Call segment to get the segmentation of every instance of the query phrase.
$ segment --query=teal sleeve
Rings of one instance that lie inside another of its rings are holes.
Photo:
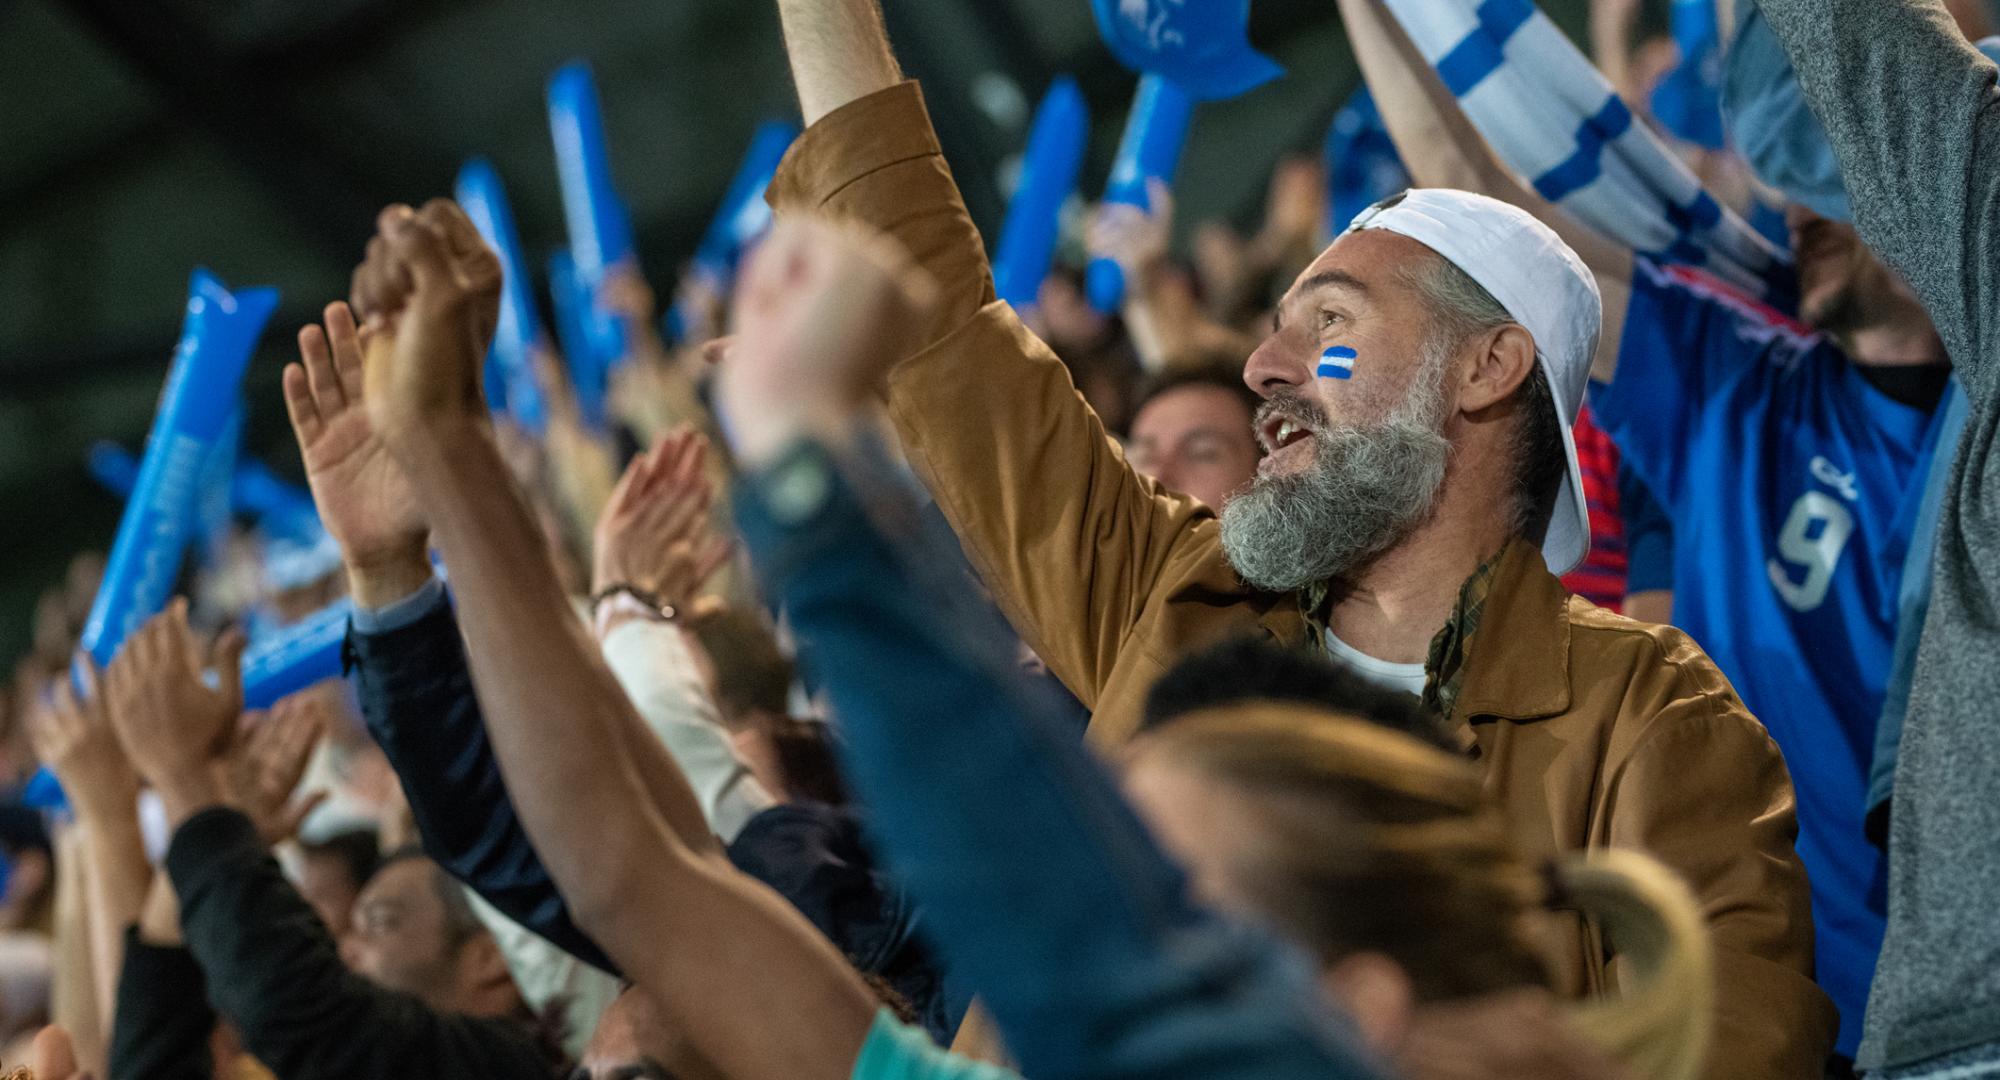
[[[1019,1074],[1007,1069],[953,1054],[936,1046],[922,1029],[900,1022],[885,1008],[877,1013],[852,1073],[852,1080],[1022,1080]]]

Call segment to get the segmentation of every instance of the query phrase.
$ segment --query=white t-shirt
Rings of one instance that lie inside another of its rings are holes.
[[[1381,660],[1353,648],[1328,631],[1325,636],[1329,654],[1336,663],[1354,672],[1375,685],[1421,697],[1427,681],[1427,671],[1423,663],[1397,663]]]

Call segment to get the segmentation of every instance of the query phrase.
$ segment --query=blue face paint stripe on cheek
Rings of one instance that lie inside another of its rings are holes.
[[[1335,346],[1324,350],[1316,373],[1318,377],[1346,380],[1352,378],[1352,371],[1357,354],[1354,349],[1343,346]]]

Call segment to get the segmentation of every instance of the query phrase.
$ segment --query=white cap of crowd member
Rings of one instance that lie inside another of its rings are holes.
[[[1385,200],[1357,216],[1347,231],[1382,229],[1415,239],[1452,263],[1485,289],[1531,336],[1554,399],[1567,464],[1542,547],[1545,561],[1555,574],[1564,574],[1582,562],[1591,545],[1587,506],[1572,430],[1584,397],[1601,330],[1602,304],[1596,281],[1581,259],[1555,232],[1527,212],[1487,196],[1447,189],[1414,189]]]

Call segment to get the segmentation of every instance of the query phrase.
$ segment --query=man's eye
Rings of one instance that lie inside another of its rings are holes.
[[[1322,329],[1330,328],[1343,320],[1344,316],[1336,312],[1321,309],[1319,313],[1319,324]]]

